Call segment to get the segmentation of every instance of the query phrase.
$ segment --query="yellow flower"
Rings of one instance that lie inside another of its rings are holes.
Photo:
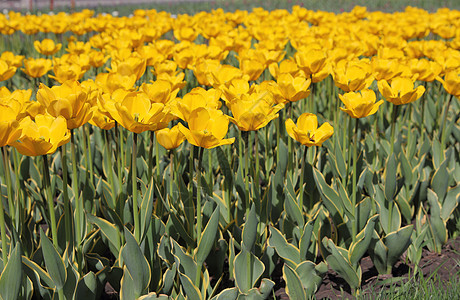
[[[87,93],[86,92],[77,81],[66,81],[60,86],[54,86],[50,88],[40,83],[40,87],[37,93],[37,101],[47,108],[49,114],[55,117],[62,116],[67,120],[67,125],[69,129],[77,128],[85,124],[91,119],[92,115],[91,105],[88,101]]]
[[[60,116],[56,118],[50,115],[37,115],[34,122],[27,116],[19,123],[22,130],[22,135],[18,141],[11,143],[21,154],[29,156],[36,156],[54,153],[58,147],[69,142],[71,137],[70,132],[67,127],[66,121],[64,117]]]
[[[17,68],[13,66],[11,66],[6,62],[4,60],[0,59],[0,81],[4,81],[10,79],[15,73],[17,69]]]
[[[124,76],[129,76],[134,74],[136,76],[136,80],[139,80],[140,78],[144,73],[146,69],[146,60],[144,59],[133,56],[130,57],[122,61],[116,61],[112,60],[111,66],[112,68],[111,72],[118,73]]]
[[[80,80],[83,76],[86,71],[79,65],[74,63],[60,63],[56,64],[56,62],[53,67],[53,71],[55,75],[47,75],[51,78],[54,79],[60,83],[64,83],[65,81],[72,80]]]
[[[278,117],[278,111],[282,109],[285,105],[281,104],[276,104],[273,99],[273,95],[268,91],[258,91],[252,90],[251,94],[241,94],[240,97],[232,99],[229,103],[229,108],[231,109],[233,117],[229,119],[243,131],[253,131],[264,127],[272,120]]]
[[[444,79],[437,77],[436,79],[442,83],[444,88],[446,91],[448,93],[455,96],[455,97],[460,98],[460,75],[459,71],[450,71],[445,74]]]
[[[320,146],[329,138],[333,135],[334,131],[333,127],[327,122],[322,125],[318,128],[318,124],[316,115],[309,113],[305,113],[298,117],[297,124],[295,124],[290,118],[285,121],[286,130],[290,137],[294,139],[304,145],[308,147],[315,146]]]
[[[368,88],[374,80],[371,68],[368,62],[364,60],[353,61],[349,61],[341,60],[334,69],[333,76],[334,81],[337,87],[341,89],[346,92],[357,91]]]
[[[52,67],[52,61],[48,59],[41,58],[37,59],[30,58],[23,61],[25,69],[22,69],[26,74],[34,78],[38,78],[46,74]]]
[[[100,51],[91,51],[88,56],[89,56],[89,63],[91,66],[96,68],[99,67],[103,66],[105,64],[109,57],[104,55],[104,53]]]
[[[221,93],[219,90],[211,89],[207,91],[200,87],[198,87],[193,89],[183,97],[183,99],[178,98],[174,100],[171,104],[172,113],[177,117],[187,122],[191,113],[198,108],[203,107],[209,108],[216,109],[220,108],[221,104],[220,100]]]
[[[52,55],[59,51],[63,45],[59,43],[57,44],[51,39],[45,39],[40,42],[41,41],[34,41],[34,47],[38,53],[45,55]]]
[[[363,118],[376,113],[380,105],[383,104],[383,99],[375,103],[376,97],[374,90],[363,90],[359,92],[350,92],[343,95],[339,95],[340,100],[345,104],[345,108],[340,107],[340,109],[348,114],[353,118]]]
[[[17,120],[18,115],[21,108],[21,104],[13,99],[7,102],[5,101],[0,102],[0,147],[8,145],[17,140],[20,136],[22,131]]]
[[[8,65],[13,66],[17,68],[22,66],[22,62],[24,58],[24,56],[22,55],[15,55],[13,52],[9,51],[5,51],[1,54],[0,58],[6,62],[7,62]]]
[[[408,78],[398,77],[391,80],[391,85],[385,80],[378,81],[378,86],[379,90],[386,100],[396,105],[407,104],[415,101],[422,96],[425,91],[424,86],[419,86],[414,90],[414,82]]]
[[[179,123],[179,130],[184,134],[188,141],[190,143],[196,146],[210,149],[218,146],[232,144],[236,138],[224,139],[224,138],[227,133],[229,121],[228,117],[219,110],[200,107],[194,110],[190,115],[188,123],[189,129]]]
[[[180,146],[185,139],[185,135],[179,130],[179,125],[176,125],[170,129],[168,128],[161,129],[157,131],[155,131],[155,133],[158,143],[168,150],[174,149]]]
[[[285,74],[281,74],[278,78],[277,83],[280,91],[283,96],[287,101],[294,102],[307,97],[310,93],[309,87],[311,83],[311,79],[303,77],[293,77],[291,74],[287,73]]]

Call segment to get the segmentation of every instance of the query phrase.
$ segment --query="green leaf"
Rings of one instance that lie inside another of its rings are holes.
[[[235,257],[234,264],[234,275],[236,282],[236,284],[240,292],[246,294],[254,285],[263,273],[264,269],[264,265],[255,255],[248,251],[243,247],[241,252]]]
[[[240,295],[239,299],[241,298],[247,300],[262,300],[267,299],[270,295],[275,284],[274,282],[268,279],[265,278],[261,280],[261,283],[259,288],[252,288],[252,289],[248,291],[247,295]]]
[[[134,283],[134,294],[136,298],[137,298],[143,294],[147,288],[150,282],[151,277],[149,264],[147,260],[143,254],[136,240],[130,231],[125,228],[125,235],[126,243],[121,252],[124,261],[130,273]]]
[[[441,210],[441,216],[444,221],[447,221],[458,205],[460,201],[460,184],[455,187],[451,189],[448,191],[443,203]]]
[[[298,275],[303,287],[305,290],[306,296],[310,298],[317,290],[321,284],[322,278],[323,273],[318,272],[316,268],[314,263],[310,261],[305,261],[298,265],[295,271]],[[321,264],[326,265],[323,261]],[[326,270],[327,272],[327,267]]]
[[[304,225],[304,219],[302,214],[302,210],[299,206],[297,202],[295,193],[291,178],[291,176],[288,176],[287,183],[287,187],[288,193],[287,191],[284,204],[284,208],[288,217],[298,226],[302,228]]]
[[[153,207],[154,193],[155,195],[154,191],[153,176],[152,179],[149,185],[149,187],[145,193],[141,204],[140,213],[140,222],[142,232],[141,237],[141,241],[143,240],[150,224],[150,223],[152,216]]]
[[[285,260],[285,262],[291,266],[291,268],[295,268],[301,261],[300,253],[299,249],[287,241],[280,231],[274,227],[270,226],[270,231],[269,246],[275,248],[275,249],[279,256]]]
[[[360,260],[366,252],[371,242],[376,222],[378,218],[378,215],[375,215],[369,219],[364,229],[358,236],[361,238],[351,245],[349,251],[349,260],[352,266],[356,268]]]
[[[70,300],[74,299],[74,295],[77,287],[77,283],[79,278],[79,274],[77,272],[73,267],[72,264],[70,264],[68,259],[65,260],[69,263],[68,264],[66,269],[67,271],[67,279],[63,288],[64,294],[66,299]],[[79,299],[81,298],[76,298]]]
[[[216,154],[219,164],[221,170],[225,178],[225,180],[229,180],[231,182],[233,179],[233,172],[228,161],[227,156],[221,148],[222,147],[216,147],[215,150],[216,150]]]
[[[45,261],[45,265],[47,269],[49,274],[53,281],[57,289],[59,290],[63,288],[67,278],[67,274],[64,262],[51,242],[40,227],[40,237],[42,248],[43,257]]]
[[[286,282],[286,292],[290,298],[291,299],[306,300],[307,296],[301,281],[298,274],[286,264],[283,267],[283,277]]]
[[[303,230],[302,235],[300,239],[299,246],[299,257],[301,261],[305,260],[307,257],[308,251],[310,247],[312,241],[313,227],[313,223],[314,222],[310,221],[304,226]]]
[[[200,238],[197,249],[196,248],[195,258],[198,266],[201,266],[208,256],[211,250],[217,235],[220,213],[218,205],[214,211],[205,228],[201,237]]]
[[[449,184],[449,175],[447,169],[447,159],[443,161],[443,162],[433,175],[431,183],[431,186],[433,190],[436,194],[440,202],[444,201],[444,198],[447,192],[447,191]]]
[[[113,224],[104,219],[94,216],[90,214],[87,214],[87,219],[92,223],[98,226],[100,229],[102,233],[109,241],[117,251],[119,251],[121,247],[121,234],[117,227]]]
[[[246,222],[245,222],[242,235],[242,239],[243,245],[246,249],[248,252],[252,251],[252,249],[256,241],[257,237],[257,233],[258,219],[255,210],[255,205],[253,204],[246,218]]]
[[[199,290],[193,283],[189,277],[179,272],[180,279],[181,283],[186,295],[187,295],[187,299],[194,300],[201,300],[201,293]]]
[[[171,298],[169,296],[160,294],[161,295],[158,295],[154,292],[152,292],[148,294],[140,297],[136,300],[170,300]]]
[[[211,300],[236,300],[238,296],[238,290],[235,286],[234,288],[229,288],[225,289],[217,295],[212,298]]]
[[[436,251],[439,252],[442,245],[446,243],[447,241],[448,234],[445,222],[441,217],[441,208],[436,195],[431,189],[428,189],[428,202],[430,206],[430,215],[431,229],[433,236],[434,234],[433,238],[436,243]]]
[[[18,299],[20,290],[22,285],[22,279],[23,275],[21,253],[21,246],[18,242],[10,255],[8,261],[1,274],[0,279],[0,296],[4,299],[9,299],[13,300]]]
[[[342,202],[338,193],[331,187],[326,183],[324,177],[320,171],[314,168],[314,176],[316,184],[322,196],[323,203],[332,216],[337,225],[343,223],[343,207],[340,205]]]
[[[76,290],[75,299],[95,300],[99,299],[97,297],[98,281],[96,275],[91,271],[88,273],[78,281],[77,289]]]
[[[408,247],[411,242],[411,237],[413,229],[413,225],[409,225],[387,235],[383,240],[383,242],[388,249],[387,256],[387,267],[393,266]]]
[[[335,139],[334,148],[335,152],[335,156],[336,160],[335,161],[337,170],[339,171],[339,174],[341,178],[345,178],[346,174],[346,167],[345,160],[343,154],[343,152],[340,146],[339,139]]]
[[[179,272],[184,274],[190,278],[191,278],[193,282],[195,282],[197,265],[196,263],[191,256],[184,252],[180,245],[174,240],[171,237],[171,241],[173,245],[173,253]]]
[[[47,272],[44,270],[37,264],[31,260],[24,256],[22,256],[22,263],[28,267],[31,270],[37,274],[40,278],[46,285],[47,286],[53,289],[55,288],[54,282]]]
[[[385,172],[384,170],[385,184],[385,190],[384,188],[385,198],[389,201],[393,201],[396,191],[397,186],[396,177],[397,166],[395,158],[395,154],[393,153],[388,159],[386,165]]]
[[[135,296],[135,291],[134,282],[132,277],[129,271],[126,266],[124,266],[123,271],[123,276],[120,283],[121,286],[120,291],[120,296],[121,294],[120,300],[134,300],[138,297]]]
[[[348,252],[344,249],[339,250],[332,240],[325,237],[322,241],[323,245],[328,249],[331,255],[327,256],[326,259],[330,267],[335,271],[343,278],[344,278],[351,288],[355,289],[360,286],[361,278],[361,270],[359,266],[357,270],[354,269],[350,263],[342,254]]]

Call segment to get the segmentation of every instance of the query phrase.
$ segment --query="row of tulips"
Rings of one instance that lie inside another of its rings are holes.
[[[449,236],[458,231],[460,188],[458,101],[460,90],[457,11],[442,10],[432,14],[413,8],[396,14],[370,13],[360,7],[340,15],[294,7],[292,13],[282,10],[225,13],[221,10],[174,18],[163,12],[138,10],[132,18],[92,15],[91,11],[53,16],[24,16],[13,13],[0,18],[5,50],[0,57],[0,78],[4,83],[0,90],[0,136],[2,176],[0,209],[1,253],[0,296],[4,299],[28,298],[99,299],[107,286],[116,290],[122,299],[268,299],[273,293],[275,268],[281,267],[288,295],[293,299],[306,299],[315,293],[329,267],[343,277],[355,293],[359,293],[362,277],[360,258],[369,254],[378,272],[386,275],[403,254],[417,268],[423,246],[438,252]],[[395,34],[381,22],[395,22],[405,30]],[[30,71],[31,62],[37,63],[36,73]],[[44,77],[52,65],[54,76]],[[48,37],[32,43],[35,36]],[[80,40],[65,32],[70,29]]]

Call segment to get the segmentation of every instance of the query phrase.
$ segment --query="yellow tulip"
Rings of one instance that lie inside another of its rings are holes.
[[[341,89],[346,92],[357,91],[368,88],[370,86],[374,79],[372,75],[372,71],[370,65],[367,61],[362,60],[354,61],[349,61],[341,60],[334,69],[333,76],[334,81],[337,87]]]
[[[291,102],[295,102],[299,100],[307,97],[310,93],[309,87],[311,83],[311,79],[303,77],[293,77],[291,74],[287,73],[286,74],[282,74],[278,77],[277,82],[280,91],[283,96],[287,101]]]
[[[229,107],[232,112],[233,117],[229,119],[243,131],[253,131],[264,127],[272,120],[278,117],[278,111],[282,109],[285,105],[281,104],[276,104],[274,101],[273,96],[269,91],[265,90],[266,91],[254,91],[249,94],[243,94],[229,102]]]
[[[380,93],[384,96],[386,100],[396,105],[408,104],[415,101],[422,96],[425,91],[424,86],[419,86],[414,89],[414,83],[412,79],[400,77],[392,79],[390,84],[385,80],[378,81],[378,86]]]
[[[0,56],[0,58],[6,62],[7,62],[8,65],[13,66],[17,68],[22,66],[24,57],[23,55],[15,55],[13,52],[9,51],[4,51]]]
[[[4,81],[10,79],[16,72],[17,68],[13,66],[11,66],[6,62],[4,60],[0,59],[0,81]]]
[[[216,109],[220,108],[221,104],[220,100],[221,93],[219,90],[211,89],[207,91],[200,87],[198,87],[193,89],[183,97],[183,99],[178,98],[174,100],[171,104],[172,114],[181,119],[187,122],[189,121],[189,117],[192,112],[198,108],[202,107]]]
[[[69,129],[75,129],[85,124],[91,119],[92,113],[91,105],[88,101],[88,97],[86,92],[77,81],[66,81],[60,86],[54,86],[50,88],[42,84],[37,92],[37,101],[47,108],[49,114],[55,117],[62,116],[67,120],[67,125]]]
[[[200,107],[191,112],[188,123],[189,128],[187,128],[179,122],[179,129],[185,136],[189,143],[199,147],[210,149],[218,146],[232,144],[236,138],[224,139],[224,138],[227,133],[229,121],[228,116],[225,115],[219,110]]]
[[[52,55],[59,51],[63,45],[59,43],[57,44],[51,39],[45,39],[40,42],[41,41],[34,41],[34,47],[38,53],[45,55]]]
[[[333,127],[327,122],[323,124],[318,128],[318,124],[316,115],[309,113],[305,113],[298,117],[297,124],[295,124],[290,118],[285,121],[286,130],[290,137],[294,139],[304,145],[308,147],[315,146],[320,146],[329,138],[333,135],[334,131]]]
[[[69,142],[71,137],[70,132],[67,127],[66,121],[64,117],[60,116],[56,118],[50,115],[37,115],[34,122],[27,115],[20,123],[20,127],[22,130],[22,135],[19,140],[12,143],[11,145],[17,149],[21,154],[29,156],[36,156],[54,153],[58,147]]]
[[[446,91],[448,93],[455,96],[455,97],[460,98],[460,76],[459,71],[451,71],[447,73],[446,74],[444,78],[444,79],[437,77],[436,79],[442,83],[444,88]]]
[[[79,65],[77,64],[63,63],[57,64],[55,63],[53,67],[54,76],[52,75],[47,75],[51,78],[54,79],[60,83],[64,83],[65,81],[72,80],[80,80],[83,76],[86,71]]]
[[[0,102],[0,147],[10,144],[15,141],[20,137],[22,129],[20,128],[19,123],[17,119],[21,105],[18,101],[14,100],[10,100],[9,103],[5,101]]]
[[[155,81],[150,84],[144,83],[140,88],[143,92],[147,94],[152,102],[165,104],[174,99],[175,99],[179,89],[172,90],[172,86],[170,82],[165,80],[159,80]]]
[[[363,90],[359,92],[350,92],[343,95],[339,95],[340,100],[345,104],[345,108],[340,107],[341,110],[345,112],[353,118],[362,118],[376,113],[380,105],[383,104],[383,99],[375,103],[376,97],[374,90]]]
[[[174,149],[180,146],[185,139],[185,135],[179,130],[179,125],[176,125],[170,129],[166,128],[155,131],[155,135],[158,142],[161,145],[166,149],[169,150]]]
[[[42,77],[44,75],[52,68],[52,61],[48,59],[42,59],[44,58],[35,59],[31,58],[23,61],[24,63],[24,68],[22,69],[25,73],[31,77],[36,78]]]

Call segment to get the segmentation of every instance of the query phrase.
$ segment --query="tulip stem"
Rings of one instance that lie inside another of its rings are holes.
[[[117,196],[114,185],[113,173],[112,156],[111,148],[107,130],[102,130],[103,132],[106,146],[107,156],[107,169],[108,177],[110,188],[111,188],[113,209],[116,210],[117,200]]]
[[[357,178],[357,159],[358,137],[358,132],[359,124],[358,119],[355,119],[354,145],[353,146],[353,163],[352,184],[352,199],[353,213],[355,217],[355,221],[353,222],[352,231],[352,239],[353,243],[355,242],[357,233],[357,225],[358,227],[357,221],[358,219],[356,206],[357,198],[357,190],[356,192],[357,186],[356,182]]]
[[[208,154],[208,181],[210,189],[210,196],[212,196],[213,192],[213,176],[212,159],[212,149],[209,149],[207,150]]]
[[[72,169],[72,186],[74,194],[75,205],[76,217],[75,225],[76,229],[76,245],[78,266],[78,270],[81,275],[82,269],[82,253],[81,244],[83,231],[82,227],[83,211],[83,204],[79,196],[79,192],[77,166],[77,162],[75,150],[74,130],[72,128],[71,133],[71,147]]]
[[[13,198],[12,192],[12,188],[10,164],[8,152],[6,149],[6,147],[2,147],[3,157],[3,162],[7,187],[7,194],[8,198],[9,212],[12,224],[15,224],[15,214]]]
[[[421,123],[420,132],[421,137],[420,135],[421,142],[420,140],[420,145],[423,145],[424,139],[425,133],[424,135],[425,129],[424,115],[425,109],[425,105],[427,94],[426,92],[422,95],[421,100],[421,116],[420,125]],[[424,82],[425,90],[427,89],[427,83],[426,81]]]
[[[120,136],[120,132],[118,128],[118,124],[116,122],[115,124],[115,140],[116,156],[115,156],[117,163],[117,173],[118,185],[121,190],[122,186],[122,179],[123,177],[122,172],[122,168],[124,167],[122,150],[119,150],[123,147],[121,145],[123,142]]]
[[[132,195],[133,203],[133,209],[134,229],[134,235],[137,241],[140,243],[140,226],[137,196],[137,167],[136,163],[137,153],[137,134],[133,132],[133,138],[132,161],[131,169],[132,177],[132,191],[133,197]]]
[[[244,131],[245,138],[246,142],[245,161],[245,182],[246,202],[246,214],[248,214],[250,209],[250,202],[249,183],[249,159],[251,148],[249,141],[249,133],[248,131]]]
[[[173,184],[175,179],[175,167],[174,162],[175,156],[174,149],[170,149],[172,150],[169,150],[170,160],[170,192],[169,190],[170,195],[169,200],[170,198],[171,204],[172,202]]]
[[[453,95],[451,93],[446,107],[443,116],[442,123],[442,127],[440,131],[441,133],[441,150],[444,151],[446,142],[446,127],[447,117],[451,102],[452,102]]]
[[[200,147],[199,150],[197,170],[196,169],[197,175],[197,205],[196,218],[197,216],[196,238],[197,246],[198,246],[201,238],[202,228],[201,204],[201,170],[204,147]],[[199,286],[200,282],[201,272],[201,265],[197,265],[195,281],[195,286]]]
[[[392,121],[391,128],[391,134],[390,151],[390,155],[394,153],[395,134],[395,130],[396,120],[397,115],[399,106],[397,105],[393,105]]]
[[[157,139],[155,139],[155,155],[156,165],[157,181],[161,182],[162,180],[160,178],[160,166],[159,149],[159,144]]]
[[[4,215],[3,196],[2,190],[1,187],[1,176],[0,179],[0,230],[1,236],[0,234],[1,239],[2,249],[2,255],[3,265],[7,265],[6,264],[8,260],[7,240],[6,231],[6,227]],[[5,173],[7,172],[7,168],[4,164],[4,169]],[[1,151],[0,154],[1,156]]]
[[[45,155],[41,156],[43,157],[43,168],[44,174],[43,179],[43,183],[46,194],[46,198],[48,206],[50,217],[52,237],[53,245],[54,245],[57,250],[58,248],[58,242],[57,237],[58,239],[57,233],[56,218],[55,214],[53,197],[51,189],[50,178],[49,168],[50,168],[47,157],[46,153]]]
[[[301,208],[303,207],[303,198],[304,190],[303,192],[304,186],[304,182],[305,162],[308,150],[308,147],[305,146],[304,149],[301,162],[300,182],[299,195],[299,199],[298,203]],[[310,209],[310,207],[307,208]]]
[[[88,164],[89,167],[90,181],[93,185],[94,184],[93,165],[92,160],[91,141],[90,128],[89,124],[85,125],[84,126],[84,131],[87,138],[88,152],[88,159],[89,163]]]
[[[153,171],[153,155],[155,139],[153,130],[152,132],[151,130],[149,133],[150,147],[149,146],[148,160],[148,179],[150,183],[151,179]]]
[[[254,181],[253,186],[254,184],[254,190],[256,191],[255,196],[259,205],[260,207],[260,192],[259,185],[260,187],[259,178],[259,167],[260,169],[259,162],[259,154],[258,150],[259,148],[259,144],[258,131],[254,131],[255,137],[255,149],[254,153],[255,157],[255,172]],[[260,208],[258,211],[259,211],[260,214]]]
[[[63,192],[64,214],[65,225],[66,243],[68,248],[71,244],[72,240],[72,220],[73,218],[71,214],[70,203],[68,193],[68,176],[67,161],[66,148],[66,144],[63,144],[60,148],[62,171]]]

